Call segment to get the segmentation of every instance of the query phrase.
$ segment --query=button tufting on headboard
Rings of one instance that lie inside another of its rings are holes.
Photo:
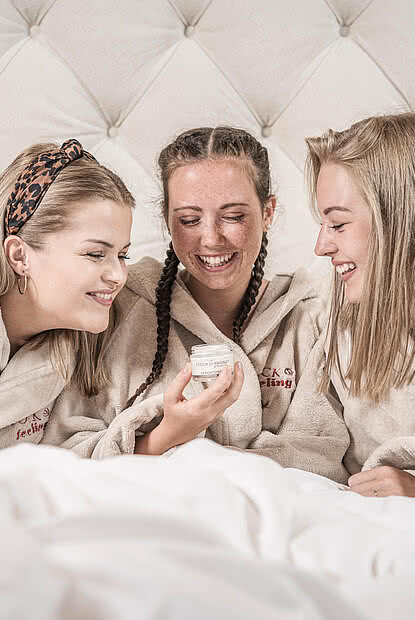
[[[123,0],[117,3],[98,0],[17,0],[0,2],[0,169],[4,168],[19,151],[33,141],[77,138],[93,153],[124,177],[137,199],[131,254],[135,258],[147,253],[162,259],[167,243],[167,235],[162,235],[156,204],[160,193],[156,165],[158,151],[177,133],[192,126],[231,124],[251,130],[269,149],[279,209],[271,230],[267,272],[292,270],[303,264],[324,270],[326,262],[312,254],[317,229],[308,210],[303,179],[305,149],[304,136],[317,135],[329,128],[340,129],[368,114],[407,109],[415,104],[415,47],[414,43],[415,1],[399,0],[392,3],[381,0],[245,0],[238,2],[215,0]]]

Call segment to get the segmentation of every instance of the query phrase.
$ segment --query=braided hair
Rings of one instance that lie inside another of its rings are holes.
[[[230,127],[205,127],[187,131],[181,134],[170,144],[162,150],[158,160],[163,190],[162,210],[166,221],[168,213],[168,183],[171,176],[176,169],[185,165],[205,160],[234,159],[244,163],[252,180],[258,197],[262,206],[272,197],[270,170],[267,150],[250,134],[243,130]],[[170,324],[170,305],[173,285],[177,274],[179,260],[170,242],[163,270],[156,289],[157,347],[150,374],[126,403],[126,407],[130,407],[139,396],[160,376],[168,350],[168,340]],[[239,345],[243,326],[254,304],[263,280],[268,241],[264,232],[260,250],[253,267],[251,277],[238,314],[233,324],[233,339]]]
[[[146,379],[140,386],[126,404],[126,408],[131,406],[139,395],[145,391],[147,387],[155,381],[161,373],[168,349],[168,339],[170,327],[170,304],[173,284],[175,280],[179,264],[179,260],[176,255],[173,248],[172,243],[170,243],[165,261],[163,270],[156,289],[156,305],[157,327],[157,350],[152,365],[152,370]]]
[[[243,299],[241,308],[233,323],[233,340],[238,344],[240,344],[240,340],[242,328],[254,304],[263,280],[265,260],[267,255],[267,248],[268,242],[266,233],[263,233],[262,241],[260,251],[254,264],[250,281]]]

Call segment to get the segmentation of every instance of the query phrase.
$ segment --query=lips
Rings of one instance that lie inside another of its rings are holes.
[[[347,262],[349,263],[343,263],[335,265],[336,272],[341,276],[350,273],[356,269],[356,264],[352,262]]]
[[[96,302],[100,304],[100,305],[109,306],[112,304],[114,295],[114,291],[110,292],[103,292],[93,291],[95,292],[91,292],[87,293],[87,297],[88,296]]]
[[[229,253],[227,254],[217,255],[213,256],[207,255],[198,255],[199,260],[203,262],[206,265],[213,267],[222,266],[228,264],[232,259],[235,253]]]
[[[210,270],[220,270],[225,268],[233,262],[235,257],[238,256],[236,252],[232,253],[226,253],[214,255],[197,255],[198,262],[202,264],[205,269]]]

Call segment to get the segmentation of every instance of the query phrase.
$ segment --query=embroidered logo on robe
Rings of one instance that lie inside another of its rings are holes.
[[[43,432],[46,423],[50,415],[50,411],[49,406],[19,421],[18,425],[20,426],[16,433],[16,441],[29,437],[38,433]]]
[[[295,390],[296,386],[295,379],[296,373],[295,369],[289,368],[279,368],[265,367],[258,377],[261,388],[274,388],[285,389],[289,391]]]

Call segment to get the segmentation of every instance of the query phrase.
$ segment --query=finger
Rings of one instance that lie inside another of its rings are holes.
[[[386,497],[389,493],[390,485],[387,479],[379,477],[380,478],[356,485],[351,485],[351,490],[360,494],[360,495],[372,497]]]
[[[364,491],[359,492],[352,489],[352,491],[357,493],[361,496],[366,497],[371,497],[371,498],[375,497],[379,498],[384,496],[381,491],[376,489]]]
[[[373,495],[375,490],[379,492],[381,486],[381,481],[377,480],[378,481],[374,480],[360,484],[349,485],[351,490],[362,495],[365,494]]]
[[[190,362],[186,362],[185,366],[178,374],[171,383],[164,396],[164,401],[165,405],[172,405],[183,400],[183,391],[189,382],[192,375]]]
[[[216,401],[215,406],[219,406],[220,408],[224,410],[234,403],[238,399],[243,386],[244,376],[242,366],[239,361],[235,365],[234,377],[232,382],[227,391]]]
[[[221,371],[217,378],[199,395],[195,398],[191,400],[200,407],[209,407],[218,400],[228,388],[232,380],[232,371],[231,367],[227,365]]]
[[[363,471],[353,475],[348,479],[349,486],[356,485],[376,480],[377,473],[376,469],[368,469],[370,470]]]

